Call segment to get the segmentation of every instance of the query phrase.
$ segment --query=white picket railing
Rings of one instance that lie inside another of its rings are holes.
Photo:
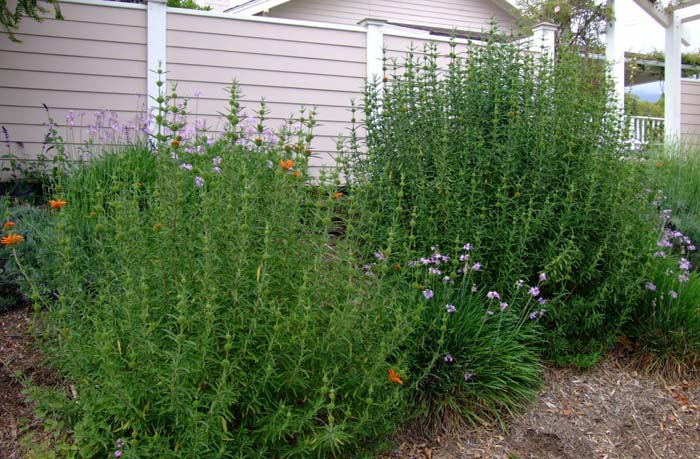
[[[664,118],[641,116],[630,116],[630,130],[629,137],[631,142],[638,143],[644,145],[648,144],[650,142],[657,142],[662,140],[663,136],[664,122]]]

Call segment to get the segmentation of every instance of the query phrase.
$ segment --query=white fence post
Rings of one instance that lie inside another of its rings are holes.
[[[620,6],[620,0],[607,0],[607,5],[614,11],[615,20],[608,23],[606,34],[606,56],[611,70],[611,74],[614,84],[615,95],[618,108],[622,113],[624,110],[625,74],[625,45],[622,33],[621,27],[618,27],[617,21],[621,18],[622,14]]]
[[[673,11],[669,15],[671,19],[670,23],[666,30],[665,42],[665,80],[664,84],[665,106],[665,137],[668,142],[678,142],[680,138],[681,119],[680,121],[681,109],[681,20],[678,11]]]
[[[367,18],[359,22],[359,25],[366,27],[367,31],[367,56],[366,60],[367,68],[367,79],[369,83],[375,82],[377,80],[383,78],[383,57],[384,37],[383,28],[386,23],[386,20]]]
[[[166,7],[167,5],[166,0],[148,0],[147,9],[147,103],[148,113],[153,113],[153,109],[158,106],[156,99],[159,93],[158,80],[163,81],[163,93],[167,88],[165,87],[166,75],[166,24],[167,18]],[[164,72],[159,75],[155,72],[160,68]]]
[[[552,63],[555,55],[556,37],[557,32],[559,29],[555,24],[543,22],[536,25],[532,30],[533,34],[530,49],[532,53],[542,53],[543,56],[546,56]]]

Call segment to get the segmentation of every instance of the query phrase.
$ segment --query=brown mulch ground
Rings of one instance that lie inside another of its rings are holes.
[[[42,425],[34,418],[32,407],[25,403],[25,398],[22,392],[23,388],[19,375],[23,378],[30,378],[34,383],[44,386],[53,386],[59,383],[56,376],[40,364],[41,356],[35,347],[32,339],[28,332],[31,313],[31,309],[27,306],[0,314],[0,459],[18,459],[24,457],[24,451],[20,444],[20,440],[27,432],[40,432]]]
[[[700,459],[700,408],[700,381],[686,381],[669,384],[656,377],[641,375],[624,364],[625,360],[618,357],[611,357],[593,370],[585,373],[567,369],[547,369],[545,375],[546,385],[539,398],[525,413],[510,421],[507,434],[492,425],[436,438],[429,442],[417,440],[409,434],[404,436],[396,450],[383,455],[381,459],[584,459]],[[0,315],[0,459],[20,459],[25,454],[19,442],[25,427],[39,431],[41,426],[33,416],[31,407],[25,403],[21,384],[14,374],[18,372],[32,379],[36,384],[53,386],[59,383],[55,375],[40,365],[40,356],[28,334],[30,309],[25,307]]]

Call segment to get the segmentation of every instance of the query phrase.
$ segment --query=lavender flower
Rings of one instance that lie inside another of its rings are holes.
[[[375,251],[374,256],[378,261],[385,261],[385,256],[380,252],[376,252]]]
[[[539,296],[540,292],[540,289],[537,287],[531,287],[528,292],[531,296],[535,297]]]
[[[472,293],[476,293],[478,290],[478,288],[476,284],[473,284],[472,289],[471,287],[471,291]]]
[[[470,256],[469,254],[463,254],[459,256],[459,261],[462,262],[467,262],[469,260]]]
[[[696,246],[691,244],[692,245],[688,245],[687,248],[690,251],[696,251]]]
[[[449,276],[445,276],[443,279],[443,283],[448,284],[452,282],[451,278]]]
[[[122,456],[122,452],[119,450],[118,450],[114,452],[114,457],[117,458],[118,458]]]
[[[440,269],[431,267],[430,269],[429,267],[428,273],[432,275],[441,275],[442,273]]]
[[[413,260],[409,262],[408,265],[409,268],[413,268],[417,266],[419,261]]]
[[[530,319],[533,320],[537,319],[538,315],[538,311],[533,311],[529,316]]]
[[[473,247],[470,243],[468,243],[464,245],[463,248],[466,251],[471,251]]]
[[[657,288],[654,283],[648,282],[646,284],[646,289],[650,290],[651,291],[656,291]]]
[[[674,291],[670,291],[669,294],[671,297],[672,298],[674,299],[678,298],[679,294],[678,293]]]
[[[496,299],[500,299],[500,295],[498,292],[494,291],[489,291],[487,294],[487,298],[492,299],[490,300]]]
[[[492,316],[494,315],[494,311],[490,310],[487,310],[487,314],[488,316]]]
[[[539,281],[541,282],[545,282],[547,280],[547,276],[545,272],[539,274]]]
[[[267,166],[269,169],[273,169],[274,167],[274,165],[272,161],[270,160],[267,161]]]
[[[222,162],[222,157],[218,156],[212,159],[212,161],[214,166],[221,166]]]
[[[517,289],[521,289],[524,286],[525,282],[525,281],[521,279],[516,282],[516,287]]]
[[[222,170],[221,169],[219,166],[216,166],[212,168],[212,171],[217,174],[220,174]]]
[[[480,270],[482,266],[481,264],[477,262],[472,265],[472,269],[475,271],[479,271]]]
[[[683,257],[679,263],[680,270],[681,269],[687,271],[689,271],[690,270],[692,266],[690,262],[686,259],[684,258]]]
[[[433,291],[429,289],[425,289],[422,293],[426,300],[430,300],[434,296],[434,292]]]
[[[467,381],[471,380],[473,375],[471,373],[467,372],[465,372],[464,376],[464,380]]]
[[[456,312],[457,311],[456,307],[452,304],[448,304],[445,306],[447,313],[451,314]]]
[[[204,185],[204,179],[202,178],[203,177],[197,176],[195,178],[195,186],[198,188],[202,188]]]
[[[543,305],[547,303],[547,300],[541,297],[537,299],[538,303],[541,305]]]
[[[191,171],[193,170],[193,168],[192,164],[186,163],[184,163],[180,165],[180,168],[184,170]]]
[[[687,273],[683,273],[678,276],[679,281],[684,283],[689,281],[689,276]]]
[[[658,251],[653,254],[654,257],[666,258],[666,256],[667,256],[665,251]]]
[[[501,302],[500,305],[500,309],[501,311],[505,311],[509,306],[507,302]]]
[[[454,358],[451,354],[447,354],[444,358],[444,361],[447,363],[452,363],[454,362]]]

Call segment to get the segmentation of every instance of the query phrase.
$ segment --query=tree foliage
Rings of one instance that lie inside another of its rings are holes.
[[[600,4],[594,0],[519,0],[518,4],[522,11],[525,25],[531,27],[541,22],[547,22],[557,25],[560,29],[556,37],[556,48],[563,46],[573,46],[585,51],[594,52],[600,51],[604,46],[600,36],[605,33],[608,23],[614,19],[612,8],[604,3]]]
[[[10,40],[16,42],[21,42],[14,34],[18,30],[19,24],[24,17],[29,17],[39,22],[43,21],[42,13],[47,13],[49,10],[38,4],[36,0],[17,0],[13,11],[7,0],[0,0],[0,25],[3,31],[7,33]],[[47,2],[53,6],[54,12],[55,19],[63,19],[58,0],[47,0]]]

